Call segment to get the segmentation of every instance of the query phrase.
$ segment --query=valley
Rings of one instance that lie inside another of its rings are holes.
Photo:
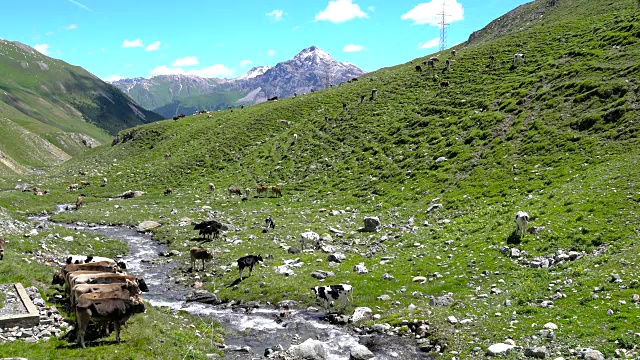
[[[261,359],[267,346],[278,351],[272,359],[299,359],[286,350],[316,336],[324,344],[325,359],[350,359],[358,342],[381,359],[475,359],[498,355],[502,358],[603,359],[638,357],[640,302],[639,228],[640,180],[638,137],[640,31],[637,6],[631,1],[566,0],[556,2],[536,1],[520,6],[472,34],[468,41],[449,49],[361,75],[325,89],[233,108],[210,109],[195,99],[192,104],[206,113],[112,129],[117,142],[101,130],[103,144],[27,176],[0,172],[0,219],[7,244],[0,266],[0,283],[19,281],[38,288],[47,302],[56,303],[61,292],[49,284],[62,255],[88,253],[133,261],[135,270],[166,269],[152,296],[182,292],[175,302],[151,300],[148,312],[133,317],[120,345],[107,336],[83,350],[65,336],[31,344],[18,340],[1,344],[0,357],[69,358],[194,358]],[[344,312],[328,316],[309,288],[348,283],[354,289]],[[191,269],[190,248],[199,245],[214,251],[203,272]],[[224,225],[218,239],[201,238],[193,225],[213,218]],[[254,267],[251,275],[240,279],[236,260],[247,255],[260,255],[265,260]],[[517,235],[515,217],[520,210],[528,214],[527,232]],[[160,225],[141,234],[121,235],[148,220]],[[75,211],[56,212],[56,205],[73,204],[82,193],[84,205]],[[319,236],[319,245],[301,244],[301,235],[312,231]],[[49,191],[43,197],[19,190],[32,186]],[[201,297],[211,304],[183,303],[183,297]],[[33,216],[46,216],[65,227],[33,220]],[[279,186],[281,193],[257,191],[264,186]],[[129,191],[145,192],[131,199],[117,196]],[[60,305],[63,315],[72,323],[74,315]],[[270,216],[276,226],[266,229],[265,219]],[[347,337],[336,343],[328,332]],[[223,101],[245,95],[240,90]],[[513,54],[527,54],[518,62]],[[123,243],[127,235],[138,240]],[[68,186],[88,182],[74,190]]]

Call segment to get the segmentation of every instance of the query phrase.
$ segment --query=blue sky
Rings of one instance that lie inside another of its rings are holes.
[[[241,0],[231,1],[209,0],[22,0],[6,2],[0,15],[0,38],[25,43],[48,55],[82,67],[103,79],[114,79],[120,77],[149,77],[156,74],[187,73],[204,76],[227,77],[240,76],[253,66],[270,65],[290,59],[302,49],[314,45],[323,49],[338,61],[348,61],[368,72],[394,65],[438,51],[437,14],[442,11],[443,1],[448,15],[448,47],[466,41],[470,33],[481,28],[497,17],[528,1],[524,0],[302,0]]]

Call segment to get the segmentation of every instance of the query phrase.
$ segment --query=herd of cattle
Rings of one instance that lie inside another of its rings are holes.
[[[126,265],[122,262],[117,262],[110,258],[87,256],[69,256],[60,272],[55,274],[52,281],[52,285],[64,285],[71,311],[75,312],[77,341],[85,348],[84,338],[86,334],[91,320],[101,332],[108,332],[111,326],[116,330],[116,341],[120,342],[120,329],[133,314],[145,312],[145,306],[140,296],[141,292],[148,292],[149,290],[144,280],[125,273]]]

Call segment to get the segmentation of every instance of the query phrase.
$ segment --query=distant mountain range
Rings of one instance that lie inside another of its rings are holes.
[[[181,113],[189,114],[201,109],[214,110],[245,104],[253,104],[263,102],[272,97],[290,97],[297,93],[303,93],[322,89],[362,75],[364,71],[349,63],[338,62],[318,47],[313,46],[303,50],[290,60],[279,63],[272,67],[268,66],[254,67],[245,74],[233,79],[204,78],[190,75],[167,75],[155,76],[149,79],[142,78],[122,79],[111,83],[127,94],[144,108],[158,113],[168,118]]]
[[[159,120],[160,116],[141,107],[115,87],[104,82],[82,68],[46,56],[23,43],[0,40],[0,124],[2,131],[0,138],[0,176],[29,173],[34,169],[46,167],[66,160],[110,139],[111,135],[122,129]]]

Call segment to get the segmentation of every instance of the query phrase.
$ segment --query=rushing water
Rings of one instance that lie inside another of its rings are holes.
[[[177,264],[173,262],[153,262],[160,252],[166,251],[167,247],[151,239],[149,235],[139,233],[130,228],[109,226],[93,226],[89,227],[66,225],[87,232],[100,234],[121,240],[128,244],[130,251],[123,259],[126,263],[128,272],[144,279],[151,290],[142,297],[154,306],[165,306],[175,310],[184,310],[193,315],[214,320],[222,324],[226,332],[226,345],[230,348],[237,349],[249,346],[254,356],[245,353],[229,352],[224,355],[228,359],[241,359],[260,358],[266,348],[277,348],[279,344],[286,349],[292,344],[300,343],[309,338],[323,341],[330,360],[338,360],[349,359],[350,348],[359,343],[359,337],[349,329],[329,324],[320,320],[321,314],[297,310],[291,311],[290,315],[284,318],[278,316],[280,310],[260,308],[250,312],[237,312],[223,307],[185,301],[191,290],[176,283],[172,277],[172,273]],[[421,359],[422,357],[413,340],[386,336],[380,336],[380,344],[372,350],[378,360],[395,359]],[[60,205],[56,211],[64,211],[66,206]],[[45,216],[33,220],[48,221]]]

